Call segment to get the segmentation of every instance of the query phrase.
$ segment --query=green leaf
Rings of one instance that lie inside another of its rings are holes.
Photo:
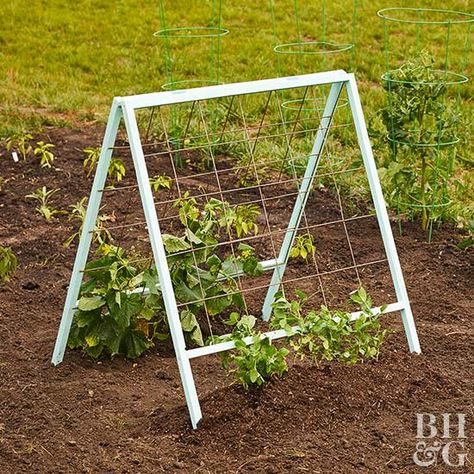
[[[187,310],[183,310],[180,315],[181,324],[183,331],[188,333],[191,340],[200,346],[204,345],[202,334],[199,324],[195,315],[191,311]]]
[[[98,296],[95,296],[91,297],[82,297],[79,299],[78,306],[79,310],[84,311],[91,311],[101,307],[105,305],[105,301],[102,297]]]
[[[181,238],[168,234],[162,234],[163,243],[165,248],[166,252],[171,254],[190,249],[191,247],[189,243],[183,238]]]
[[[139,357],[142,353],[148,349],[153,346],[153,343],[147,339],[143,332],[134,330],[131,330],[126,333],[121,342],[121,349],[125,354],[127,358],[131,359],[135,359]]]
[[[250,371],[249,375],[251,383],[254,383],[259,379],[260,375],[258,371],[254,368]]]

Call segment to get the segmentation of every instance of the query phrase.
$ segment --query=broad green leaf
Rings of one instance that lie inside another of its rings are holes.
[[[105,300],[102,298],[98,296],[94,296],[92,297],[81,297],[79,300],[78,304],[78,308],[82,311],[91,311],[95,309],[99,308],[105,305]]]

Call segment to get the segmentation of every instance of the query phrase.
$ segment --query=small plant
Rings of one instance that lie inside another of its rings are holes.
[[[223,367],[235,376],[238,382],[246,389],[252,386],[260,386],[268,382],[275,377],[281,377],[288,369],[286,358],[290,352],[285,347],[279,348],[272,344],[269,338],[264,336],[255,329],[256,317],[249,315],[245,315],[241,317],[238,313],[232,312],[226,324],[234,327],[230,335],[212,338],[211,342],[235,341],[235,349],[221,353],[221,358]],[[252,337],[251,342],[248,346],[245,341],[245,337]]]
[[[17,258],[11,248],[7,247],[0,246],[0,281],[7,282],[10,280],[12,276],[17,267],[18,263]]]
[[[23,132],[14,135],[6,139],[6,151],[11,152],[14,148],[20,153],[24,161],[26,161],[28,156],[32,151],[32,145],[28,142],[34,138],[30,133]]]
[[[374,314],[371,310],[373,302],[362,287],[350,295],[350,301],[359,305],[361,309],[361,315],[354,319],[351,313],[337,310],[333,311],[323,305],[319,312],[313,311],[303,314],[302,308],[306,300],[306,295],[302,291],[297,291],[298,300],[288,301],[281,292],[276,295],[273,307],[273,315],[270,326],[274,329],[283,329],[287,332],[291,346],[298,356],[303,357],[308,353],[316,363],[336,360],[353,365],[366,359],[377,358],[380,352],[380,348],[385,339],[388,330],[381,330],[380,317],[384,309],[383,307],[380,313]]]
[[[41,187],[43,188],[38,188],[34,193],[26,195],[26,198],[33,199],[37,201],[40,205],[35,210],[47,221],[49,221],[59,214],[61,214],[64,212],[51,207],[50,202],[51,198],[60,190],[58,188],[56,189],[47,190],[46,186]]]
[[[120,158],[116,158],[112,157],[110,163],[108,170],[108,175],[110,179],[111,179],[113,183],[117,183],[121,181],[125,177],[126,171],[125,166],[123,162]]]
[[[72,210],[68,212],[68,220],[72,221],[76,220],[80,221],[80,228],[69,237],[63,244],[66,248],[70,246],[75,239],[80,237],[82,231],[86,213],[86,205],[87,197],[85,197],[73,205],[68,206]],[[93,241],[97,242],[100,244],[109,243],[113,240],[111,234],[105,225],[108,222],[115,222],[115,216],[113,212],[112,214],[98,214],[96,226],[93,235]]]
[[[150,178],[149,179],[150,185],[153,191],[157,192],[161,189],[171,189],[172,182],[171,178],[165,175],[156,175]]]
[[[309,257],[314,257],[316,251],[316,247],[314,243],[314,237],[309,233],[307,233],[302,235],[296,236],[293,247],[291,249],[289,254],[290,258],[300,258],[307,262]]]
[[[88,147],[83,150],[85,157],[83,161],[83,167],[88,168],[87,173],[88,178],[94,171],[97,165],[100,155],[101,151],[101,147],[92,148],[94,147]]]
[[[82,348],[90,357],[97,358],[104,354],[111,356],[119,354],[131,359],[137,358],[145,351],[154,345],[154,341],[163,336],[159,331],[165,323],[165,319],[162,300],[157,291],[156,273],[150,269],[141,271],[131,264],[123,249],[105,244],[99,248],[99,258],[87,264],[86,269],[87,280],[82,287],[68,342],[69,348]],[[149,292],[146,296],[144,293],[145,287]],[[139,288],[142,292],[135,292]]]
[[[100,156],[101,151],[101,147],[88,147],[83,150],[85,155],[83,162],[83,167],[88,169],[87,174],[88,177],[94,172],[97,166]],[[126,169],[123,161],[119,158],[112,157],[109,166],[108,172],[108,176],[114,183],[118,183],[124,178],[126,173]]]
[[[46,143],[42,141],[37,142],[37,146],[34,150],[34,155],[40,157],[40,166],[43,168],[48,167],[46,168],[51,168],[52,164],[55,159],[55,156],[50,150],[56,146],[50,143]]]

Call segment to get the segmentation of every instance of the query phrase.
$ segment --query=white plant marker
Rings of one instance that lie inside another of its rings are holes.
[[[283,277],[291,248],[295,238],[327,135],[333,114],[337,106],[341,91],[346,89],[367,176],[396,294],[396,301],[388,304],[385,313],[400,311],[410,351],[417,353],[421,351],[408,297],[373,156],[354,75],[340,70],[329,72],[282,78],[139,95],[114,99],[109,117],[75,262],[51,362],[56,365],[62,362],[71,326],[89,250],[99,210],[102,193],[120,121],[124,120],[130,146],[141,199],[159,280],[192,426],[196,428],[202,415],[191,368],[190,359],[231,349],[235,346],[232,341],[215,344],[194,349],[186,349],[178,308],[171,279],[141,142],[135,114],[137,109],[263,92],[267,92],[321,85],[332,85],[304,176],[278,258],[261,262],[265,271],[274,270],[262,310],[262,317],[267,320],[271,315],[271,304]],[[286,337],[285,330],[267,332],[263,335],[273,339]],[[357,318],[360,313],[355,312],[352,317]],[[246,338],[246,343],[251,344],[251,338]]]

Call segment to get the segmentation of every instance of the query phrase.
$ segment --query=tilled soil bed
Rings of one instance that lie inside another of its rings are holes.
[[[36,158],[14,164],[9,155],[0,159],[0,175],[7,180],[0,194],[0,244],[12,247],[21,263],[12,281],[0,287],[0,473],[153,473],[160,472],[213,473],[253,472],[276,473],[284,472],[337,473],[368,472],[418,472],[412,456],[416,448],[416,413],[462,413],[466,414],[465,466],[455,471],[474,472],[472,456],[474,417],[474,305],[472,300],[474,268],[473,249],[461,250],[456,246],[461,237],[449,226],[436,231],[431,245],[415,224],[406,224],[402,235],[393,227],[423,351],[421,355],[409,355],[400,321],[396,314],[390,315],[388,325],[394,330],[384,345],[379,360],[351,367],[335,364],[316,367],[305,361],[294,361],[287,375],[262,389],[246,392],[223,373],[217,355],[197,359],[192,362],[204,416],[198,431],[191,430],[175,359],[169,344],[159,345],[134,363],[120,358],[95,362],[76,351],[67,351],[63,364],[52,368],[50,359],[75,253],[75,246],[65,249],[63,243],[73,230],[73,225],[63,215],[47,223],[34,210],[35,204],[24,196],[44,185],[61,189],[52,203],[62,210],[89,194],[90,186],[82,166],[83,148],[100,144],[101,128],[51,129],[44,138],[56,144],[55,170],[40,169]],[[372,238],[375,225],[361,220],[353,237],[357,247],[372,255],[380,254],[380,241]],[[324,228],[317,243],[318,249],[337,250],[341,229]],[[374,269],[368,276],[372,293],[390,287],[387,275]],[[325,191],[318,192],[318,207],[308,209],[308,214],[330,209]],[[345,282],[336,279],[327,282],[335,295]],[[453,471],[440,461],[433,472]]]

